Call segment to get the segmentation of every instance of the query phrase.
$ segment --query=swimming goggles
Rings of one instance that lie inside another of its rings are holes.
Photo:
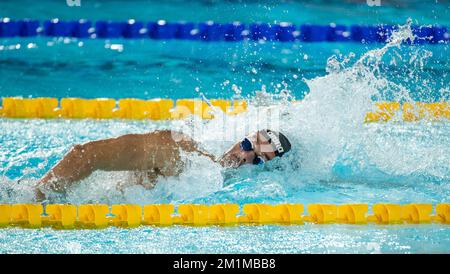
[[[240,145],[241,150],[246,151],[254,151],[254,146],[252,142],[247,138],[244,138]],[[255,155],[255,157],[253,160],[253,164],[255,165],[259,165],[264,164],[265,161],[261,156]]]

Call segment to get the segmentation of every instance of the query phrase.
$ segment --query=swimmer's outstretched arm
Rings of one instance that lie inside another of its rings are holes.
[[[129,134],[114,138],[89,142],[84,144],[76,145],[37,183],[35,190],[35,197],[37,201],[41,201],[45,199],[45,195],[40,188],[51,190],[57,192],[64,192],[75,183],[87,177],[96,170],[115,171],[125,171],[148,170],[154,168],[153,163],[149,163],[150,159],[149,155],[154,153],[150,148],[149,144],[154,143],[154,135],[148,133],[146,134]],[[217,161],[214,156],[199,149],[194,141],[190,138],[176,143],[167,142],[170,137],[170,132],[166,132],[166,136],[157,141],[163,145],[175,145],[188,152],[196,152],[209,158],[213,161]],[[166,176],[172,176],[177,175],[175,170],[170,168],[161,169],[161,175]],[[165,162],[161,158],[159,162]]]
[[[144,168],[146,152],[145,145],[147,142],[148,134],[129,134],[114,138],[89,142],[88,143],[76,145],[47,173],[41,179],[36,186],[35,191],[35,199],[40,201],[46,198],[40,188],[48,189],[57,192],[64,192],[76,182],[87,177],[95,170],[139,170]]]

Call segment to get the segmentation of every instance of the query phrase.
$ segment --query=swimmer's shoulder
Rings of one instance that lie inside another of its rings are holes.
[[[147,133],[148,135],[158,137],[164,139],[172,139],[176,141],[179,137],[188,138],[186,139],[191,139],[189,136],[184,133],[178,131],[170,130],[157,130]]]
[[[166,130],[160,130],[152,132],[159,137],[159,141],[171,147],[171,149],[176,149],[176,150],[180,149],[187,152],[196,152],[208,157],[214,161],[215,161],[215,157],[207,152],[200,148],[198,143],[192,138],[190,136],[178,131]]]
[[[168,130],[155,130],[157,131],[150,132],[147,134],[150,138],[155,139],[155,141],[167,143],[188,144],[196,144],[196,143],[190,136],[178,131]]]

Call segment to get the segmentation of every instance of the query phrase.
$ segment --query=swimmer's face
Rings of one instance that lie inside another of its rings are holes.
[[[269,161],[276,157],[273,147],[269,143],[267,139],[263,135],[258,132],[250,135],[246,137],[253,145],[253,150],[246,151],[241,148],[242,139],[235,144],[227,151],[222,156],[219,160],[219,162],[222,166],[227,167],[236,168],[246,164],[254,164],[262,159],[265,162]],[[255,159],[259,157],[260,159]]]

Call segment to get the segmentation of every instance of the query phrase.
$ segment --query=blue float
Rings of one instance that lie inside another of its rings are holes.
[[[147,34],[147,29],[144,28],[144,23],[133,20],[128,20],[124,26],[123,36],[126,38],[142,38],[146,36]]]
[[[124,28],[126,23],[122,22],[99,21],[98,21],[95,26],[95,32],[98,37],[103,38],[118,38],[123,37]]]
[[[62,21],[56,18],[55,19],[47,20],[44,23],[44,35],[48,36],[57,37],[68,37],[72,36],[75,26],[75,22],[72,22]]]
[[[268,40],[273,41],[280,41],[281,26],[277,24],[273,24],[271,25],[270,26],[270,31],[268,36]]]
[[[308,24],[306,25],[302,25],[300,28],[300,38],[302,41],[309,42],[322,42],[327,40],[329,26],[314,25],[310,25]]]
[[[225,40],[225,29],[222,24],[215,23],[211,21],[207,21],[209,22],[200,23],[198,27],[200,39],[206,41],[218,41]]]
[[[414,44],[423,44],[427,43],[431,40],[433,35],[433,31],[431,28],[427,27],[414,26],[412,29],[414,35],[416,36],[414,40]]]
[[[269,40],[274,41],[272,40],[277,40],[278,34],[280,30],[280,26],[278,25],[273,25],[265,23],[256,23],[258,24],[254,24],[250,25],[250,31],[249,35],[250,39],[257,41],[260,40]]]
[[[167,22],[163,20],[159,20],[158,22],[152,22],[148,23],[147,27],[148,31],[150,37],[154,39],[175,39],[178,32],[178,25],[173,23],[167,23]]]
[[[0,37],[14,37],[19,35],[19,25],[17,22],[13,21],[8,18],[3,18],[1,19],[0,20]]]
[[[238,22],[233,22],[235,23],[224,24],[223,27],[224,31],[225,41],[240,41],[244,39],[244,35],[245,27],[244,25]]]
[[[92,23],[89,21],[82,19],[81,20],[75,21],[73,22],[74,26],[72,35],[73,37],[82,38],[89,38],[91,35],[93,31],[92,28]]]
[[[377,42],[380,40],[378,32],[378,28],[375,26],[365,26],[362,28],[363,40],[366,43],[372,43]]]
[[[335,41],[339,42],[350,41],[350,33],[351,32],[347,31],[347,27],[343,25],[333,25],[335,24],[331,25],[327,28],[327,36],[326,40],[331,42],[335,42]]]
[[[277,40],[284,42],[291,42],[295,40],[295,38],[294,34],[296,30],[295,26],[289,23],[280,23],[276,29],[277,35]]]
[[[183,22],[175,24],[177,25],[177,31],[175,37],[175,38],[179,39],[190,40],[195,40],[199,39],[199,30],[194,27],[196,26],[192,23],[184,22]]]
[[[18,23],[19,32],[19,36],[24,37],[32,37],[37,36],[38,32],[39,25],[39,21],[38,20],[34,20],[24,19],[25,20],[20,20],[16,23]]]
[[[362,29],[362,27],[357,25],[352,25],[350,28],[350,39],[353,41],[357,42],[361,42],[363,38]]]
[[[433,26],[432,29],[432,38],[430,42],[434,44],[444,42],[449,40],[450,35],[445,27],[437,26]]]
[[[351,31],[351,40],[359,42],[367,43],[378,42],[380,39],[378,33],[378,28],[375,26],[360,26],[352,25],[350,29]]]

